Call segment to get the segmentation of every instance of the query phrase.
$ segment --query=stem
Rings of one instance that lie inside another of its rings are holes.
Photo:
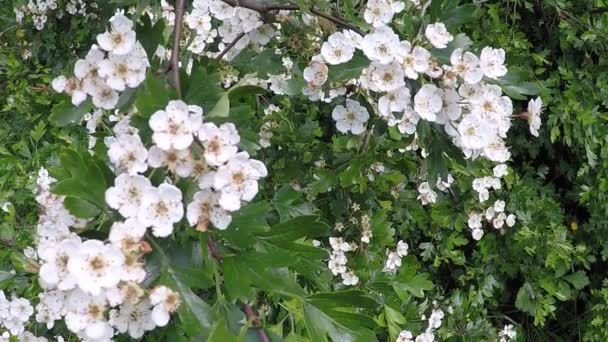
[[[216,58],[217,61],[220,61],[229,51],[232,48],[237,44],[239,40],[243,38],[246,35],[244,34],[246,33],[242,32],[230,43],[226,46],[223,50]]]
[[[296,5],[268,3],[260,0],[220,0],[229,5],[234,6],[241,7],[256,11],[263,16],[272,11],[282,10],[291,11],[300,10],[300,7]],[[343,18],[336,17],[313,8],[311,8],[310,12],[320,17],[322,17],[344,28],[352,30],[363,36],[365,33],[355,26],[347,22]]]
[[[245,312],[247,319],[251,322],[253,327],[257,328],[259,338],[261,342],[269,342],[269,340],[263,329],[260,326],[260,321],[257,315],[250,305],[246,304],[243,304],[243,308]]]
[[[215,241],[210,234],[209,236],[208,234],[207,240],[207,244],[209,251],[211,255],[218,263],[222,263],[223,259],[221,255],[218,250],[217,245]]]
[[[175,16],[173,38],[173,46],[170,60],[171,66],[171,77],[179,97],[181,98],[181,87],[179,71],[179,53],[181,32],[183,24],[184,4],[184,0],[176,0],[175,12]]]

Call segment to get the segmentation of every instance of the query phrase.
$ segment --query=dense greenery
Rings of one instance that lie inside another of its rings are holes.
[[[502,189],[495,191],[495,197],[505,200],[507,211],[518,215],[515,227],[487,233],[479,242],[470,238],[466,215],[478,204],[470,182],[491,173],[491,162],[465,160],[443,151],[450,143],[429,124],[418,126],[419,144],[430,152],[429,159],[397,150],[408,146],[413,138],[378,123],[370,137],[338,134],[330,115],[336,103],[311,102],[299,95],[277,95],[247,86],[224,89],[220,83],[231,70],[277,74],[283,67],[279,56],[245,50],[229,64],[204,57],[194,63],[191,74],[182,73],[182,98],[189,104],[199,104],[214,123],[233,122],[241,133],[241,148],[266,165],[268,172],[255,199],[234,214],[229,230],[183,230],[183,234],[167,240],[149,238],[153,252],[146,256],[152,279],[179,290],[183,302],[177,317],[169,325],[147,334],[144,340],[201,340],[201,335],[211,341],[258,340],[257,330],[262,327],[272,341],[322,341],[328,336],[333,340],[395,340],[401,330],[424,331],[434,302],[445,311],[444,323],[435,335],[439,341],[498,341],[501,327],[512,323],[517,330],[517,341],[608,341],[608,282],[606,278],[608,247],[608,3],[601,0],[548,0],[450,1],[433,1],[427,15],[447,22],[449,18],[478,46],[502,47],[506,52],[511,80],[505,93],[514,99],[515,114],[526,110],[527,96],[539,93],[545,104],[539,138],[531,137],[525,120],[516,120],[507,141],[512,155]],[[94,158],[87,155],[89,140],[86,126],[60,121],[57,107],[70,102],[49,87],[54,77],[71,72],[75,60],[84,56],[117,7],[136,6],[138,33],[170,48],[172,28],[152,26],[141,9],[150,4],[158,14],[161,10],[155,1],[116,0],[97,8],[95,18],[75,16],[51,18],[40,32],[28,21],[16,24],[13,11],[22,1],[0,3],[0,203],[8,203],[0,213],[0,288],[35,302],[38,291],[37,264],[22,252],[34,243],[38,212],[34,195],[37,171],[43,166],[70,175],[62,157],[69,151],[101,163],[108,148],[98,142]],[[158,58],[151,59],[154,49],[142,42],[151,60],[151,70],[143,84],[125,99],[124,109],[135,102],[141,119],[133,122],[149,145],[151,132],[146,130],[149,117],[177,96]],[[311,244],[314,238],[327,248],[330,235],[358,241],[364,216],[370,219],[374,242],[349,255],[349,265],[360,279],[358,286],[347,287],[327,269],[328,252]],[[317,51],[312,28],[284,25],[293,32],[286,42],[292,49],[285,52],[300,72],[291,86],[303,86],[301,71]],[[448,169],[455,179],[450,193],[440,193],[438,203],[423,207],[416,198],[420,173],[444,175]],[[334,8],[321,1],[293,1],[303,7],[312,4],[340,14],[356,25],[368,27],[355,13],[362,0],[337,1]],[[411,246],[395,278],[382,273],[387,249],[394,250],[399,239]],[[94,215],[88,234],[107,233],[113,213]],[[396,16],[400,32],[417,31],[419,24],[407,10]],[[273,126],[272,147],[262,148],[257,138],[261,127],[269,121]],[[60,324],[47,334],[44,325],[34,324],[27,329],[49,338],[59,333],[76,339]],[[355,72],[336,69],[336,77],[353,78],[362,68],[354,64]],[[177,184],[184,194],[193,195],[195,185],[185,181]],[[96,134],[101,139],[111,133],[107,117]],[[326,37],[337,28],[333,22],[319,23]],[[259,321],[253,321],[243,308],[256,310]],[[269,103],[276,104],[280,110],[264,115]],[[337,222],[346,225],[342,232],[333,231]]]

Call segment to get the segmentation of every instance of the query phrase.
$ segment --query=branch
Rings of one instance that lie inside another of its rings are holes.
[[[263,329],[261,327],[260,321],[257,315],[254,311],[251,306],[247,304],[243,304],[243,308],[245,312],[247,319],[252,323],[253,327],[257,328],[258,334],[260,341],[261,342],[269,342],[269,340]]]
[[[226,46],[223,50],[216,58],[217,61],[220,61],[229,51],[232,48],[237,44],[239,40],[243,38],[246,35],[244,34],[246,33],[242,32],[230,43]]]
[[[207,244],[209,251],[211,255],[218,263],[222,263],[223,259],[221,255],[218,250],[217,245],[215,241],[210,234],[209,234],[207,238]]]
[[[220,0],[225,3],[232,6],[242,7],[259,12],[263,16],[270,11],[282,10],[291,11],[300,10],[300,7],[296,5],[282,4],[277,4],[269,2],[265,2],[264,0]],[[347,22],[342,18],[333,16],[313,8],[311,8],[310,12],[318,16],[335,23],[335,24],[344,28],[352,30],[363,36],[365,33],[355,26]]]
[[[175,12],[175,16],[173,36],[173,46],[170,60],[171,66],[171,73],[172,80],[177,91],[179,97],[181,97],[181,87],[179,69],[179,52],[181,32],[183,24],[184,6],[184,0],[176,0]]]

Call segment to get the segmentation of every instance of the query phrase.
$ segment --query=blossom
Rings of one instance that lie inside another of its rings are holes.
[[[460,135],[460,142],[464,147],[472,149],[478,149],[486,147],[491,142],[492,136],[492,128],[487,122],[479,116],[474,114],[469,114],[464,117],[458,126],[458,131]]]
[[[152,305],[148,299],[145,299],[138,303],[134,304],[127,301],[118,308],[110,311],[109,323],[117,329],[121,333],[128,333],[131,338],[137,339],[141,338],[146,331],[153,330],[156,326],[155,322],[152,319]]]
[[[99,62],[99,76],[106,78],[105,83],[113,89],[119,91],[124,91],[127,86],[131,88],[137,87],[145,78],[145,73],[146,69],[147,57],[144,63],[141,59],[135,58],[131,54],[127,55],[119,55],[110,53],[107,59],[105,59]]]
[[[147,226],[151,226],[153,234],[158,237],[165,237],[172,233],[173,229],[173,225],[181,220],[184,213],[182,201],[182,194],[178,187],[165,183],[161,183],[157,188],[152,187],[148,189],[142,198],[137,217],[140,222]]]
[[[165,286],[157,286],[152,291],[149,296],[151,304],[154,306],[152,311],[151,318],[156,325],[161,327],[166,325],[168,322],[170,314],[176,311],[181,304],[181,300],[178,294]]]
[[[64,239],[57,243],[50,244],[45,248],[38,248],[39,256],[42,262],[39,273],[41,285],[46,288],[57,288],[60,290],[69,290],[76,286],[77,280],[76,276],[68,270],[69,261],[81,247],[81,239],[77,236],[72,236],[69,238]]]
[[[453,40],[453,36],[448,32],[444,24],[440,22],[432,24],[426,26],[425,32],[425,36],[434,47],[441,49],[447,48],[447,44]]]
[[[437,113],[442,109],[443,105],[440,89],[435,86],[431,84],[425,84],[417,93],[414,98],[414,108],[417,114],[422,118],[428,121],[435,121],[437,117]]]
[[[97,36],[97,42],[102,49],[112,52],[118,55],[123,55],[130,52],[135,44],[136,38],[135,32],[132,28],[133,26],[133,22],[122,14],[116,14],[110,19],[111,27],[110,31],[106,31],[106,32]]]
[[[460,48],[456,48],[452,53],[450,59],[452,66],[451,70],[457,75],[461,77],[466,83],[471,84],[475,84],[480,82],[483,77],[483,72],[479,65],[479,58],[471,52],[465,52]]]
[[[419,73],[425,73],[429,67],[429,62],[431,55],[429,51],[419,46],[412,47],[411,43],[407,40],[401,42],[399,46],[398,55],[397,59],[401,64],[405,74],[405,76],[411,79],[417,79]]]
[[[175,150],[171,149],[166,151],[161,149],[156,146],[152,146],[148,153],[148,164],[152,167],[156,168],[161,167],[167,167],[168,170],[181,177],[187,177],[192,174],[195,164],[194,160],[189,149],[179,150]]]
[[[414,342],[412,332],[407,330],[404,330],[400,332],[396,340],[396,342]]]
[[[313,60],[303,71],[303,75],[304,79],[308,82],[308,84],[313,86],[318,87],[322,86],[327,80],[328,76],[328,68],[326,64],[320,61]]]
[[[138,134],[123,134],[108,140],[109,144],[108,157],[118,170],[127,172],[128,174],[133,175],[144,172],[148,169],[148,165],[146,161],[148,155],[148,151],[143,144]]]
[[[375,29],[364,37],[362,43],[362,49],[365,55],[372,61],[376,61],[382,64],[389,64],[397,55],[399,44],[399,38],[389,26],[382,26]]]
[[[197,133],[202,124],[202,108],[195,106],[189,106],[181,100],[171,100],[164,110],[156,111],[150,118],[149,123],[150,127],[153,131],[152,139],[159,148],[166,151],[171,149],[182,150],[187,148],[193,143],[193,135]]]
[[[219,167],[215,175],[214,182],[214,188],[220,192],[219,204],[226,210],[233,211],[240,209],[242,201],[248,202],[258,193],[258,180],[268,174],[265,165],[261,162],[257,160],[249,159],[249,154],[246,152],[240,152],[227,162],[226,164]]]
[[[332,117],[336,123],[336,129],[343,133],[348,133],[350,130],[354,135],[359,135],[365,131],[365,126],[369,118],[369,114],[366,108],[362,106],[359,102],[350,99],[346,99],[346,107],[339,105],[335,107],[332,113]]]
[[[433,203],[435,203],[437,199],[437,195],[435,191],[431,188],[428,182],[422,182],[418,187],[419,196],[416,198],[421,201],[422,205],[427,205]]]
[[[509,174],[507,165],[505,164],[497,164],[493,169],[493,173],[494,177],[499,178],[501,178],[506,176]]]
[[[535,99],[531,99],[528,104],[528,117],[529,127],[530,131],[533,136],[538,137],[539,135],[538,131],[541,126],[541,120],[542,100],[539,96]]]
[[[204,123],[197,134],[204,148],[203,156],[209,165],[218,166],[225,163],[236,155],[238,151],[238,147],[237,146],[240,141],[240,137],[234,124],[230,123],[225,123],[219,126],[219,127],[212,123]]]
[[[407,243],[401,240],[399,240],[397,246],[396,252],[400,257],[404,257],[407,256],[409,247]]]
[[[354,272],[350,271],[349,272],[345,272],[341,274],[341,276],[343,280],[343,284],[349,286],[353,286],[359,283],[359,279],[355,274]]]
[[[114,245],[124,251],[130,251],[137,249],[146,232],[146,226],[135,218],[130,218],[124,221],[118,221],[114,222],[110,230],[108,240]]]
[[[352,59],[355,48],[346,38],[342,32],[336,32],[329,36],[326,42],[324,42],[321,48],[321,54],[325,61],[329,64],[335,65],[340,64],[347,62]]]
[[[504,76],[507,72],[507,68],[504,66],[505,58],[505,51],[502,49],[494,49],[490,47],[485,47],[482,51],[480,57],[480,66],[485,76],[494,79]]]
[[[152,186],[150,180],[144,176],[134,175],[132,176],[124,173],[115,178],[115,184],[106,190],[105,195],[106,203],[112,208],[118,210],[121,215],[126,218],[135,217],[137,216],[139,208],[146,193]]]
[[[196,192],[193,197],[193,201],[187,206],[187,219],[191,226],[195,226],[196,224],[198,230],[205,231],[209,222],[218,229],[223,230],[229,226],[232,218],[229,212],[221,207],[219,203],[219,194],[207,189]]]
[[[121,269],[124,262],[124,256],[122,252],[113,245],[105,244],[101,241],[97,240],[88,240],[83,242],[68,261],[68,269],[76,278],[77,283],[80,289],[93,295],[99,295],[102,289],[116,286],[121,279]]]
[[[392,18],[393,20],[394,13],[390,5],[390,0],[369,0],[366,4],[366,8],[364,12],[364,19],[367,23],[372,25],[374,27],[378,27],[383,26],[391,22]]]

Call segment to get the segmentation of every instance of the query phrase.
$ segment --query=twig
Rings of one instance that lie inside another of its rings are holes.
[[[230,43],[226,46],[223,50],[216,58],[217,61],[220,61],[229,51],[232,48],[237,44],[239,40],[243,38],[246,35],[244,34],[246,33],[242,32]]]
[[[215,241],[210,234],[209,236],[208,234],[207,240],[207,244],[209,251],[211,255],[218,263],[222,263],[223,259],[217,248],[217,245]]]
[[[177,91],[179,97],[181,97],[181,87],[179,69],[179,52],[181,33],[183,20],[184,8],[184,0],[176,0],[175,11],[175,16],[173,38],[173,46],[170,60],[171,64],[171,74],[174,85]]]
[[[220,0],[229,5],[241,7],[256,11],[263,15],[267,14],[270,11],[284,10],[291,11],[300,10],[300,7],[296,5],[268,3],[260,0]],[[343,18],[336,17],[313,8],[311,8],[310,12],[320,17],[322,17],[344,28],[352,30],[363,36],[365,33],[355,26],[347,22]]]
[[[357,33],[362,36],[366,35],[365,34],[365,33],[355,26],[347,22],[343,19],[338,17],[335,17],[326,13],[320,11],[313,8],[310,9],[310,12],[318,16],[322,17],[344,28],[349,29]]]
[[[269,342],[269,340],[263,329],[261,327],[260,321],[257,315],[254,311],[250,305],[244,303],[243,306],[247,319],[252,323],[253,327],[257,328],[258,335],[261,342]]]

